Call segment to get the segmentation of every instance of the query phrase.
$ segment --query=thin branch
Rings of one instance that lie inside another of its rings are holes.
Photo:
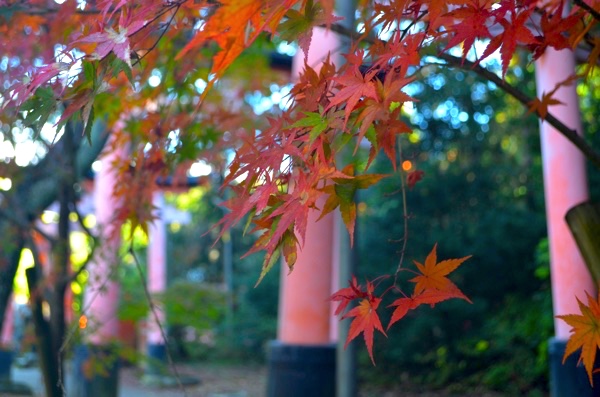
[[[133,258],[140,277],[140,281],[144,291],[145,296],[155,321],[158,326],[166,347],[166,351],[167,359],[175,377],[179,387],[185,397],[187,393],[180,378],[178,371],[174,363],[170,350],[167,337],[157,312],[146,282],[141,265],[133,248],[133,242],[131,242],[128,251]]]
[[[577,5],[592,15],[596,20],[600,22],[600,13],[586,3],[582,0],[573,0],[575,5]]]
[[[38,233],[45,239],[52,244],[56,243],[56,239],[45,232],[32,222],[28,222],[22,219],[14,213],[3,208],[0,208],[0,216],[6,219],[10,222],[22,229],[26,230],[30,229]],[[11,207],[14,208],[19,208],[17,207]]]
[[[159,36],[153,44],[149,49],[147,49],[146,53],[140,57],[134,62],[132,66],[134,66],[142,61],[146,56],[148,54],[156,47],[167,31],[171,25],[182,3],[174,5],[174,11],[173,13],[165,25],[164,29],[162,31]],[[156,16],[155,20],[173,8],[170,8]]]
[[[466,60],[444,53],[438,55],[438,57],[446,61],[449,65],[467,70],[471,70],[495,84],[507,93],[529,108],[533,99],[495,74],[480,65],[465,59]],[[568,127],[549,112],[544,119],[537,109],[535,112],[537,116],[547,122],[551,125],[581,151],[589,161],[593,163],[596,167],[600,168],[600,153],[593,148],[577,131]]]
[[[394,276],[394,285],[396,285],[399,272],[401,271],[405,254],[408,238],[408,213],[407,206],[406,185],[404,179],[404,175],[401,174],[400,177],[403,211],[403,239],[399,262],[396,270]],[[401,166],[402,160],[402,150],[400,138],[398,138],[397,141],[399,155],[398,156],[398,161],[400,165],[400,172],[403,173]]]
[[[78,223],[79,225],[84,231],[92,240],[90,251],[84,263],[79,267],[77,271],[73,272],[69,277],[69,282],[75,281],[78,276],[85,270],[94,257],[95,252],[99,245],[99,241],[98,237],[94,235],[90,229],[84,224],[83,218],[80,213],[76,205],[73,205],[72,211],[76,214]]]

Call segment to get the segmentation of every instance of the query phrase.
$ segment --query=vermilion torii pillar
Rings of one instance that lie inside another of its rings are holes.
[[[283,264],[281,275],[277,340],[270,343],[267,395],[273,397],[335,396],[336,370],[335,362],[336,352],[336,343],[330,328],[333,314],[330,303],[332,283],[334,238],[334,215],[329,214],[317,222],[320,213],[315,211],[309,215],[305,242],[298,254],[297,260],[292,273],[288,274],[287,266]],[[339,40],[333,32],[327,32],[322,29],[314,29],[307,64],[318,70],[318,65],[339,47]],[[304,63],[304,54],[300,51],[293,60],[292,76],[297,76]]]
[[[121,241],[121,224],[114,223],[117,203],[113,193],[117,179],[111,163],[125,155],[123,151],[107,153],[102,157],[100,170],[95,174],[94,195],[94,204],[97,227],[100,243],[93,261],[88,267],[88,282],[84,297],[84,314],[88,320],[80,323],[82,327],[85,326],[85,340],[87,344],[79,347],[75,354],[75,372],[76,390],[74,395],[85,397],[99,396],[116,397],[118,393],[118,353],[111,344],[119,338],[119,323],[117,314],[120,292],[120,287],[115,274],[119,259],[118,254]],[[107,373],[90,375],[85,372],[91,358],[106,365]]]
[[[553,305],[555,315],[575,314],[580,312],[576,298],[587,303],[585,292],[595,295],[596,288],[578,249],[565,220],[565,215],[570,208],[588,199],[588,190],[584,156],[575,146],[546,122],[541,121],[541,136],[545,197],[550,253]],[[600,388],[592,389],[582,366],[577,367],[577,358],[574,354],[563,366],[562,359],[570,332],[570,326],[560,319],[555,319],[555,337],[550,341],[551,377],[551,395],[555,397],[600,395]],[[575,73],[575,58],[572,51],[548,49],[536,63],[536,74],[538,97],[553,90],[557,84],[564,81]],[[564,104],[550,107],[549,111],[568,127],[581,133],[582,128],[575,84],[559,88],[554,96]]]
[[[167,238],[166,223],[164,217],[164,193],[159,190],[154,193],[153,202],[156,209],[155,218],[149,225],[148,231],[149,242],[147,252],[147,262],[148,266],[147,275],[149,292],[153,295],[166,291],[167,275]],[[158,367],[152,363],[155,362],[162,363],[166,362],[166,342],[161,331],[161,324],[165,324],[165,314],[162,306],[155,304],[153,305],[154,313],[150,312],[147,321],[147,339],[146,343],[147,351],[150,361],[146,369],[147,375],[158,375]]]

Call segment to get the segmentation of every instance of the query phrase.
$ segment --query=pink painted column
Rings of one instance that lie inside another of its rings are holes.
[[[327,344],[332,342],[330,335],[330,321],[332,314],[330,309],[332,257],[333,237],[333,215],[328,215],[316,223],[319,214],[315,211],[309,215],[305,244],[300,251],[292,273],[288,274],[287,264],[282,269],[281,276],[278,327],[278,339],[282,342],[292,344],[308,345]]]
[[[278,329],[278,338],[283,342],[305,344],[327,343],[335,341],[337,337],[330,333],[330,325],[333,321],[329,300],[332,288],[336,284],[332,276],[334,240],[334,216],[330,214],[316,223],[319,213],[314,212],[310,214],[307,227],[305,244],[299,253],[296,264],[292,273],[288,275],[287,267],[284,263],[281,275]],[[333,60],[334,51],[339,47],[339,40],[333,32],[328,32],[323,29],[318,28],[313,30],[313,35],[307,61],[308,65],[318,70],[318,65],[325,60],[330,52]],[[293,59],[292,70],[292,76],[298,76],[304,65],[304,53],[300,50]]]
[[[320,214],[316,211],[309,214],[305,241],[299,252],[293,272],[289,274],[286,264],[282,264],[280,290],[277,340],[270,343],[269,358],[269,372],[267,386],[267,397],[334,396],[336,370],[335,366],[336,350],[335,337],[331,332],[332,312],[330,301],[332,281],[334,234],[334,216],[330,214],[317,222]],[[335,34],[321,29],[314,29],[307,63],[316,70],[329,53],[338,48],[338,40]],[[292,76],[297,76],[304,65],[304,54],[300,51],[293,59]]]
[[[109,153],[102,157],[101,168],[95,175],[94,203],[97,229],[101,244],[88,268],[88,282],[84,297],[84,309],[88,318],[87,327],[87,340],[94,344],[103,345],[114,340],[118,337],[119,327],[117,312],[120,290],[119,285],[115,279],[116,270],[119,262],[118,253],[121,241],[120,229],[122,224],[116,224],[114,217],[116,211],[117,203],[113,195],[113,190],[116,183],[116,176],[111,167],[111,163],[119,158],[120,153]]]
[[[580,312],[576,299],[587,302],[585,291],[594,296],[596,288],[565,220],[565,215],[570,208],[588,199],[587,181],[584,157],[578,149],[546,122],[540,122],[545,196],[549,244],[554,315],[574,314]],[[550,342],[551,396],[584,396],[593,395],[582,367],[577,367],[577,359],[574,354],[563,366],[562,359],[571,328],[564,321],[554,318],[555,336]],[[538,97],[554,89],[556,85],[575,73],[575,60],[573,52],[569,50],[557,51],[549,48],[536,63],[536,76]],[[555,97],[565,105],[550,106],[549,111],[568,127],[581,133],[582,129],[577,95],[575,85],[558,88]]]
[[[148,290],[152,296],[162,293],[166,290],[167,274],[167,239],[166,226],[164,218],[164,195],[162,191],[155,191],[153,198],[153,203],[156,208],[155,219],[149,226],[149,240],[147,252],[148,277]],[[162,306],[154,301],[154,310],[156,314],[150,313],[147,322],[147,353],[151,360],[157,360],[163,363],[166,359],[166,344],[161,332],[160,327],[156,320],[157,316],[164,329],[165,319],[165,314]],[[147,368],[147,372],[153,372],[156,366],[150,364]]]
[[[0,340],[0,345],[6,348],[10,346],[14,348],[13,344],[14,326],[14,315],[15,317],[14,308],[15,303],[12,295],[8,303],[5,314],[5,320],[3,328],[1,331]]]
[[[585,291],[593,295],[595,291],[595,287],[565,220],[566,212],[572,207],[588,199],[588,192],[585,159],[582,153],[563,136],[546,122],[541,122],[541,134],[545,195],[551,263],[551,270],[554,310],[556,315],[578,313],[579,309],[576,298],[586,302]],[[554,89],[556,85],[575,73],[574,54],[570,50],[557,51],[550,49],[536,63],[537,88],[539,96]],[[558,89],[555,97],[565,104],[550,107],[549,111],[571,129],[582,132],[576,89],[574,85]],[[569,337],[569,327],[564,321],[555,319],[556,336],[565,339]]]
[[[119,321],[117,315],[120,293],[120,287],[115,274],[119,263],[119,250],[121,242],[121,222],[117,223],[115,216],[118,203],[113,196],[113,190],[117,182],[116,175],[112,168],[112,163],[126,154],[124,149],[114,152],[106,153],[101,160],[101,169],[95,174],[94,201],[96,220],[96,232],[100,240],[93,260],[88,266],[88,282],[85,290],[83,314],[79,321],[83,334],[85,344],[77,347],[74,356],[74,373],[73,395],[84,397],[104,396],[111,397],[118,397],[119,369],[118,352],[113,344],[119,337]],[[89,374],[89,360],[96,360],[106,365],[105,372]]]

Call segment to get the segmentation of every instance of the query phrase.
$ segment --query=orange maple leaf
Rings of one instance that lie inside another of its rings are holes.
[[[367,282],[367,297],[361,300],[358,306],[354,308],[341,318],[346,318],[355,317],[350,326],[349,332],[344,349],[347,345],[362,332],[369,355],[374,365],[375,365],[372,349],[373,345],[374,331],[376,329],[387,336],[383,328],[377,313],[377,309],[382,299],[373,295],[374,287],[371,282]]]
[[[421,275],[419,275],[410,280],[411,281],[416,283],[414,290],[414,295],[418,295],[427,289],[432,289],[444,291],[453,291],[454,289],[458,289],[446,276],[450,273],[455,270],[465,261],[472,256],[468,256],[458,259],[445,260],[437,264],[437,257],[436,252],[437,244],[435,244],[432,250],[427,257],[424,265],[418,262],[414,261]]]
[[[597,349],[600,347],[600,293],[597,301],[586,292],[588,300],[588,307],[577,298],[581,314],[559,315],[556,317],[564,321],[572,327],[571,332],[572,334],[567,342],[565,353],[563,357],[563,364],[570,355],[581,348],[580,361],[583,361],[584,366],[588,375],[590,383],[593,387],[593,380],[592,376],[595,371],[593,368],[595,361]]]
[[[409,311],[415,309],[423,304],[428,304],[433,307],[435,304],[452,298],[458,298],[466,300],[471,303],[471,301],[453,284],[444,290],[428,289],[417,295],[413,295],[411,298],[406,297],[400,298],[396,300],[387,307],[396,307],[393,313],[387,328],[387,330],[396,322],[403,318]]]

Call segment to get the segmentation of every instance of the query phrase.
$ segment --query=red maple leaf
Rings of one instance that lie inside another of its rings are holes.
[[[412,310],[423,304],[428,304],[433,306],[437,303],[454,298],[458,298],[471,301],[453,284],[444,290],[428,289],[419,294],[409,298],[407,297],[400,298],[396,300],[390,305],[387,307],[396,307],[393,313],[387,328],[388,329],[396,322],[403,318],[407,314],[409,310]]]
[[[512,57],[516,50],[517,44],[534,45],[538,43],[538,39],[533,35],[526,23],[530,22],[531,15],[534,11],[534,7],[517,9],[516,10],[514,2],[503,1],[501,7],[493,11],[503,17],[497,21],[503,28],[503,32],[492,39],[486,48],[480,59],[484,59],[500,48],[503,75],[505,75]],[[503,15],[510,14],[510,18],[506,19]]]
[[[422,179],[424,175],[424,171],[419,170],[415,170],[410,172],[407,174],[407,183],[409,188],[411,189]]]
[[[449,30],[452,35],[445,49],[451,48],[459,44],[463,43],[463,57],[464,59],[477,39],[491,38],[491,34],[487,26],[488,19],[490,16],[489,6],[486,0],[471,0],[462,7],[456,9],[446,14],[448,17],[456,19],[458,22],[452,26],[449,26]]]
[[[346,72],[335,79],[342,88],[331,98],[330,103],[326,110],[332,107],[346,102],[344,128],[352,112],[361,98],[369,98],[378,101],[375,83],[373,79],[378,70],[372,70],[368,72],[363,76],[357,66],[346,69]]]
[[[361,300],[358,306],[349,311],[349,312],[341,318],[348,318],[355,317],[350,326],[349,333],[345,344],[345,348],[355,338],[362,332],[368,352],[373,364],[375,364],[372,350],[374,334],[375,329],[379,330],[382,334],[386,335],[377,313],[377,309],[382,299],[373,295],[374,287],[372,283],[367,281],[367,297]]]
[[[362,290],[360,285],[358,284],[355,276],[354,275],[350,281],[350,286],[339,290],[331,296],[331,300],[340,302],[334,314],[338,315],[343,312],[347,307],[349,303],[355,299],[361,298],[365,298],[367,296],[366,292]]]

